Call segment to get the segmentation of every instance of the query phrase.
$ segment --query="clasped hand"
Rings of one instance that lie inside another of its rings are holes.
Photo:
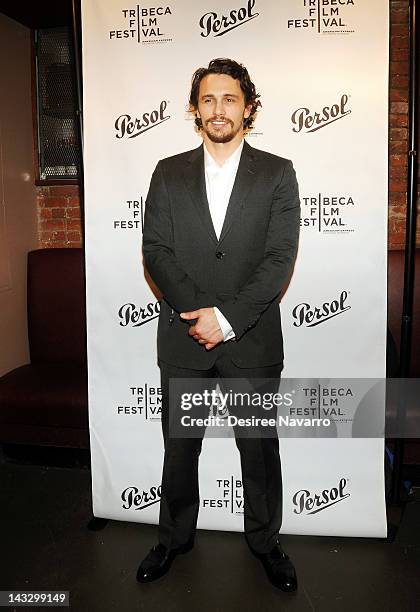
[[[222,342],[224,338],[214,311],[214,307],[206,307],[193,311],[180,313],[181,318],[185,320],[197,320],[194,324],[190,326],[188,333],[191,336],[208,350],[214,348],[218,343]]]

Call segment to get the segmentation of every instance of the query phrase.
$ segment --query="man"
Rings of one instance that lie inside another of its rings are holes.
[[[138,569],[137,581],[149,582],[165,574],[178,554],[188,552],[193,545],[199,507],[198,462],[202,438],[176,438],[169,434],[170,406],[169,379],[221,378],[274,379],[278,383],[283,363],[283,348],[278,297],[291,272],[298,243],[300,208],[296,178],[291,161],[252,148],[244,139],[244,133],[250,129],[260,103],[254,86],[245,67],[230,59],[216,59],[194,73],[190,95],[190,108],[204,143],[196,149],[160,161],[153,174],[146,203],[143,245],[145,265],[163,295],[158,327],[158,360],[161,371],[162,403],[162,424],[165,448],[159,523],[159,544],[152,549]],[[244,494],[244,527],[248,546],[263,564],[271,583],[285,591],[294,591],[297,586],[295,570],[289,558],[281,549],[278,537],[282,515],[282,487],[278,437],[235,437],[241,460]]]

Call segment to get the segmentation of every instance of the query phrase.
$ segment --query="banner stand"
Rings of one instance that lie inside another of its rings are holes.
[[[314,16],[307,2],[250,0],[234,10],[228,0],[215,0],[210,8],[204,0],[191,4],[186,0],[163,6],[126,5],[120,0],[82,0],[85,232],[90,424],[93,508],[95,517],[157,523],[163,445],[160,428],[160,385],[156,359],[156,329],[159,307],[141,265],[141,234],[145,200],[151,175],[159,159],[199,146],[200,140],[185,109],[193,70],[216,57],[233,57],[246,65],[264,104],[248,141],[253,146],[293,160],[297,173],[302,204],[301,239],[294,274],[281,305],[286,356],[284,377],[305,379],[324,413],[345,411],[344,400],[330,397],[326,406],[317,379],[384,378],[385,370],[387,211],[389,1],[326,6]],[[386,537],[383,471],[384,439],[337,438],[281,439],[281,454],[284,471],[283,533]],[[240,466],[236,448],[219,439],[206,440],[200,470],[202,501],[198,528],[242,531]],[[300,503],[302,492],[315,500],[327,491],[330,497],[341,491],[340,503],[326,505],[315,514]],[[376,142],[377,156],[358,145],[357,132],[368,142]],[[310,56],[312,69],[305,68]]]

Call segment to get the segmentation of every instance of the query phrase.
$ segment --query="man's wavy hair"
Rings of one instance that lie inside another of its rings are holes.
[[[198,107],[199,88],[201,80],[206,76],[210,74],[226,74],[239,81],[241,89],[244,94],[245,102],[245,106],[251,105],[251,112],[248,118],[244,118],[243,125],[244,130],[250,130],[256,117],[257,109],[262,106],[259,99],[260,95],[256,93],[256,89],[254,84],[251,80],[247,69],[241,64],[233,60],[225,58],[218,58],[210,61],[207,68],[202,67],[197,69],[192,78],[192,82],[189,100],[189,111],[195,113]],[[200,118],[196,116],[195,123],[199,130],[202,128],[202,122]]]

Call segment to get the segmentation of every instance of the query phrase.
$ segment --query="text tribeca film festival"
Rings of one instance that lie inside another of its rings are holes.
[[[130,40],[139,44],[154,44],[171,43],[173,39],[173,33],[171,29],[171,18],[176,10],[176,3],[168,5],[152,6],[136,5],[121,10],[116,20],[115,27],[108,31],[109,40],[119,42]],[[355,31],[351,24],[352,12],[355,6],[354,0],[302,0],[297,3],[293,14],[285,15],[284,22],[284,28],[313,32],[324,35],[350,35]],[[240,27],[246,26],[260,16],[263,6],[256,0],[249,0],[241,6],[228,6],[221,12],[210,10],[196,17],[197,35],[203,39],[224,36]]]

